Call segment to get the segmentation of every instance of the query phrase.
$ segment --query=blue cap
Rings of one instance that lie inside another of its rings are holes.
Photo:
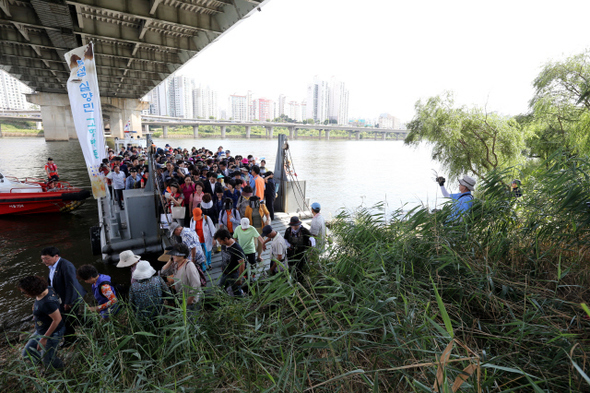
[[[321,210],[321,206],[318,202],[314,202],[313,204],[312,202],[311,208],[314,210]]]

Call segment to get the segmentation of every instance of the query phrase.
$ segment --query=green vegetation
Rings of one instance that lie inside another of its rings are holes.
[[[470,215],[459,225],[445,225],[451,212],[448,206],[433,214],[420,207],[408,213],[398,209],[389,220],[378,208],[341,214],[331,227],[336,241],[325,256],[314,263],[302,285],[284,273],[255,283],[247,298],[233,299],[219,291],[209,294],[208,302],[194,324],[183,309],[172,309],[156,321],[158,328],[144,326],[127,313],[110,322],[95,321],[92,326],[79,329],[80,341],[74,349],[66,350],[68,367],[65,371],[41,375],[23,367],[17,356],[4,364],[0,383],[13,391],[69,391],[194,390],[203,391],[428,392],[440,385],[439,391],[484,392],[531,391],[574,392],[589,390],[587,354],[590,350],[590,332],[581,303],[588,297],[588,231],[590,215],[586,202],[586,191],[590,186],[590,161],[555,155],[549,168],[541,167],[532,175],[535,179],[522,198],[514,198],[501,181],[508,173],[493,170],[482,181],[481,192],[486,198],[477,200]]]
[[[535,82],[536,93],[531,103],[531,112],[511,119],[477,109],[454,108],[451,97],[436,97],[416,104],[416,112],[406,143],[432,142],[436,156],[455,177],[464,172],[478,174],[476,198],[468,215],[459,223],[450,222],[451,209],[448,203],[435,213],[419,206],[409,212],[399,209],[386,217],[383,206],[341,213],[332,224],[334,242],[322,257],[314,261],[301,284],[285,273],[255,282],[246,298],[234,299],[217,290],[208,294],[207,302],[194,321],[183,308],[173,308],[154,322],[158,327],[144,326],[127,312],[110,322],[99,321],[79,329],[79,344],[66,352],[68,368],[61,372],[42,374],[24,366],[15,344],[13,355],[3,362],[0,383],[8,391],[121,391],[368,392],[590,392],[590,309],[586,304],[590,294],[590,159],[587,155],[590,106],[589,52],[547,65]],[[516,198],[505,184],[517,176],[522,180],[522,197]],[[241,126],[228,128],[229,134],[244,132]],[[203,126],[199,133],[216,132]],[[251,131],[265,133],[261,127]]]
[[[20,122],[16,122],[10,121],[12,122],[3,122],[0,124],[1,130],[4,135],[16,134],[20,134],[35,135],[43,134],[43,130],[37,130],[35,122],[26,122],[24,121]]]

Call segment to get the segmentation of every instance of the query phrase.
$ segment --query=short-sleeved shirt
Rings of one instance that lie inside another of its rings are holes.
[[[53,320],[49,315],[59,309],[60,305],[60,301],[58,295],[54,291],[52,287],[48,287],[48,294],[40,300],[35,300],[33,311],[36,333],[43,334],[48,330]],[[63,318],[55,330],[61,329],[64,323]]]
[[[199,238],[195,231],[194,231],[189,228],[183,228],[180,234],[183,243],[191,250],[196,247],[195,261],[192,262],[200,263],[204,262],[205,258],[200,244]]]
[[[238,243],[239,242],[234,242],[232,246],[222,249],[222,260],[225,267],[223,273],[224,275],[228,275],[234,272],[239,271],[240,260],[244,260],[245,256],[244,252],[242,248]]]
[[[278,259],[279,254],[282,257],[281,260],[284,260],[286,256],[287,251],[287,247],[286,247],[284,238],[281,234],[277,232],[275,237],[272,239],[271,244],[271,251],[272,257]]]
[[[140,315],[147,318],[155,317],[161,311],[165,295],[168,294],[168,289],[162,278],[156,275],[148,279],[139,280],[132,283],[129,293],[129,301],[135,308]]]
[[[264,179],[260,176],[258,175],[255,179],[255,195],[259,197],[262,201],[264,198],[265,184]]]
[[[254,227],[250,226],[245,230],[242,229],[241,225],[234,230],[233,237],[237,239],[239,244],[243,250],[246,255],[251,254],[256,252],[255,246],[254,239],[260,236],[258,232]]]

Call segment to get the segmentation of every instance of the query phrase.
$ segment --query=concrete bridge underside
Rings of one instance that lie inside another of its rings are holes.
[[[268,0],[0,0],[0,67],[33,89],[36,93],[28,97],[30,101],[40,105],[47,140],[66,140],[75,137],[66,88],[69,71],[64,59],[65,52],[94,41],[99,84],[106,121],[111,123],[111,133],[119,133],[118,124],[131,120],[132,128],[139,131],[141,127],[139,111],[144,107],[139,100],[167,77],[253,12],[258,12]]]

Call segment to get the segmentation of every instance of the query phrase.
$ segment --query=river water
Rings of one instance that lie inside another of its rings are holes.
[[[439,170],[439,164],[431,159],[428,147],[412,148],[405,146],[402,141],[342,140],[295,140],[289,142],[295,171],[299,180],[307,180],[307,196],[321,204],[324,215],[329,219],[342,209],[354,209],[360,205],[371,206],[385,200],[390,210],[405,206],[405,210],[420,204],[434,206],[437,196],[440,201],[432,170]],[[47,276],[48,270],[40,261],[40,249],[52,245],[59,248],[63,257],[73,262],[76,267],[86,263],[96,264],[101,272],[111,275],[115,282],[129,283],[129,270],[104,265],[90,252],[89,228],[98,223],[96,202],[91,198],[77,210],[68,214],[50,214],[27,216],[0,216],[0,323],[7,328],[17,328],[20,321],[30,317],[31,300],[23,297],[15,286],[19,278],[33,274]],[[0,172],[8,176],[45,178],[44,166],[48,157],[52,157],[57,165],[61,179],[81,187],[90,188],[83,157],[78,142],[45,142],[43,138],[2,138],[0,142]],[[215,152],[220,144],[232,154],[253,155],[267,160],[267,169],[274,170],[277,140],[247,139],[155,139],[156,144],[187,148],[204,146]]]

